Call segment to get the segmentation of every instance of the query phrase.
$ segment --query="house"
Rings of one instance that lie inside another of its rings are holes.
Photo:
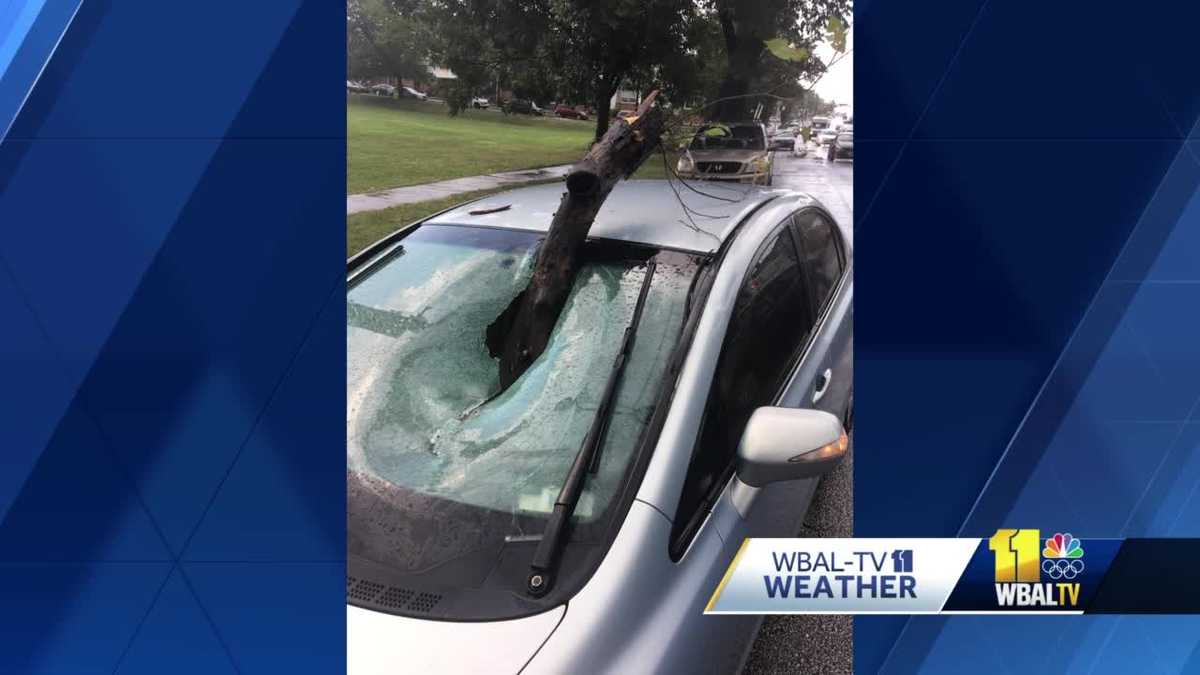
[[[622,88],[618,89],[610,101],[609,107],[614,115],[620,111],[625,111],[634,112],[638,109],[641,99],[639,93],[635,90]]]

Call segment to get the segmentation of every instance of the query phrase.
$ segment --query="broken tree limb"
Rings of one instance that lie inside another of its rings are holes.
[[[515,381],[544,350],[572,288],[578,271],[580,249],[599,210],[617,182],[632,175],[658,146],[665,122],[664,113],[655,103],[658,91],[649,93],[632,119],[617,118],[604,135],[571,170],[566,179],[566,191],[536,258],[528,286],[487,330],[489,350],[500,357],[500,382],[502,391]]]

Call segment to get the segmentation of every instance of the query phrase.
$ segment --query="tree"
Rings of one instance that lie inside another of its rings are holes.
[[[825,67],[812,54],[816,44],[831,36],[836,40],[839,27],[844,27],[851,7],[850,0],[709,0],[708,8],[714,12],[721,27],[727,58],[728,69],[718,89],[716,103],[706,112],[711,119],[732,120],[743,119],[760,101],[751,94],[769,93],[781,86],[821,71]],[[795,50],[792,55],[806,58],[769,58],[768,41]]]
[[[605,134],[610,122],[610,101],[624,80],[634,74],[648,75],[661,83],[661,78],[653,77],[658,66],[683,52],[687,43],[686,28],[696,6],[691,0],[550,0],[550,29],[546,36],[546,49],[562,79],[565,94],[588,101],[596,111],[595,139],[599,140]]]
[[[574,284],[579,265],[579,253],[598,211],[617,182],[630,176],[658,148],[665,123],[665,115],[656,104],[657,90],[645,98],[633,120],[619,119],[571,170],[566,179],[566,190],[545,237],[539,248],[528,285],[488,329],[486,339],[490,351],[500,357],[500,386],[505,390],[542,354]]]
[[[428,26],[422,15],[423,4],[409,0],[347,0],[347,52],[348,78],[393,77],[398,81],[405,78],[422,81],[428,78],[428,59],[430,44]]]

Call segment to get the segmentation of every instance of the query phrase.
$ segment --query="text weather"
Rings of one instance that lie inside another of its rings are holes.
[[[913,549],[893,549],[889,550],[858,550],[846,552],[830,551],[771,551],[774,574],[763,574],[763,581],[768,598],[831,599],[839,598],[878,599],[917,598],[917,580],[913,573]]]

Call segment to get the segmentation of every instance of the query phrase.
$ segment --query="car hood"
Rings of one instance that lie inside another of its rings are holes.
[[[467,672],[518,673],[536,653],[557,627],[565,613],[565,605],[522,619],[488,622],[433,621],[392,615],[347,605],[347,675],[395,674],[403,672],[426,673],[462,673]]]
[[[747,162],[762,156],[766,154],[767,150],[746,150],[723,149],[719,150],[690,150],[689,153],[695,162],[712,162],[717,161],[724,162],[728,161]]]

